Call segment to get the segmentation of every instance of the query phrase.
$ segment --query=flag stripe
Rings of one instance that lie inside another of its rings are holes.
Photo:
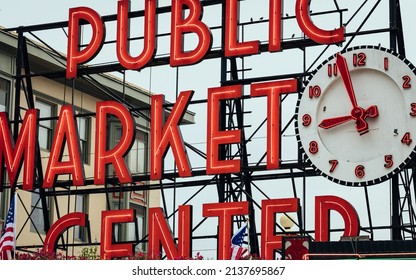
[[[12,259],[12,252],[14,251],[15,245],[15,205],[16,195],[18,194],[15,193],[11,202],[6,220],[6,224],[2,232],[2,235],[0,241],[0,259],[6,260],[11,259]]]
[[[231,254],[230,259],[233,260],[238,260],[242,258],[248,251],[246,248],[242,247],[243,242],[245,233],[247,229],[247,223],[246,223],[238,229],[231,239],[231,246],[230,251],[231,249]]]

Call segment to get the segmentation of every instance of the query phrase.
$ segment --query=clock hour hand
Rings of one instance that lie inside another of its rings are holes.
[[[324,129],[328,129],[339,125],[351,120],[353,120],[353,117],[350,115],[346,116],[343,116],[331,118],[325,119],[321,122],[318,126]]]
[[[356,120],[356,125],[357,131],[361,134],[359,135],[365,134],[368,130],[368,125],[365,120],[367,117],[374,118],[378,117],[378,107],[374,105],[364,110],[360,108],[353,110],[352,114],[350,115],[324,119],[318,126],[324,129],[328,129],[339,125],[352,120]]]

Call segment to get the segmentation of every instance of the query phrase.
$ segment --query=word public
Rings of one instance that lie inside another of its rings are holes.
[[[202,20],[203,7],[200,0],[172,0],[171,11],[170,66],[175,67],[195,64],[201,61],[211,49],[212,43],[212,36],[210,28]],[[105,26],[101,17],[95,10],[87,7],[77,7],[69,10],[67,65],[66,78],[76,78],[78,65],[88,62],[98,54],[105,40]],[[116,52],[119,63],[126,69],[137,70],[145,67],[155,56],[157,49],[156,45],[157,19],[157,0],[145,0],[143,51],[136,57],[131,56],[128,42],[130,29],[129,22],[129,0],[118,0],[117,19]],[[243,42],[238,41],[238,0],[225,0],[224,39],[223,43],[224,57],[238,57],[259,54],[260,41],[256,40]],[[296,0],[295,6],[296,20],[302,32],[312,40],[320,44],[330,44],[339,43],[345,40],[344,27],[340,27],[332,30],[324,30],[315,25],[311,19],[309,9],[309,0]],[[282,0],[269,0],[268,52],[282,51]],[[80,24],[85,22],[91,25],[92,37],[88,45],[81,50],[79,42],[80,36]],[[196,47],[191,50],[184,50],[184,42],[183,38],[185,34],[195,34],[198,39]]]

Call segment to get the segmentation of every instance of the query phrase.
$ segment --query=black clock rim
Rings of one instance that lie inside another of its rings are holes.
[[[308,164],[320,175],[335,183],[346,186],[355,187],[363,187],[377,185],[391,179],[395,175],[399,173],[406,168],[411,161],[415,159],[416,155],[416,143],[408,157],[397,167],[385,175],[372,180],[356,182],[341,180],[326,173],[317,167],[307,155],[301,141],[299,131],[299,110],[300,102],[305,90],[312,79],[319,70],[330,61],[333,60],[338,52],[337,52],[322,62],[318,67],[313,70],[308,78],[304,83],[299,95],[296,105],[294,119],[295,117],[295,133],[300,152],[303,156],[303,160]],[[373,49],[389,53],[397,57],[405,63],[416,76],[416,68],[408,59],[391,49],[383,47],[380,45],[377,46],[373,45],[360,45],[345,49],[340,52],[341,54],[362,49]]]

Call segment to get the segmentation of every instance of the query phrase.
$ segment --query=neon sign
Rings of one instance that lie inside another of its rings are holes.
[[[96,104],[96,118],[94,172],[94,184],[100,185],[105,183],[106,167],[111,164],[114,168],[114,172],[120,183],[132,183],[133,181],[127,165],[124,160],[134,142],[135,128],[134,119],[130,112],[123,104],[113,101],[103,101]],[[163,163],[165,154],[171,147],[180,177],[187,177],[192,176],[191,165],[188,158],[180,130],[180,124],[193,94],[193,91],[184,91],[179,96],[165,124],[164,122],[164,95],[153,95],[151,102],[151,112],[150,179],[159,181],[163,176]],[[52,188],[58,175],[71,174],[73,186],[82,186],[86,183],[80,152],[78,131],[72,106],[66,105],[61,108],[52,144],[51,152],[45,171],[45,177],[42,188]],[[36,123],[38,112],[34,109],[27,111],[16,143],[14,143],[10,130],[8,117],[6,113],[0,113],[0,140],[0,164],[7,167],[7,172],[12,186],[18,176],[22,162],[24,166],[24,177],[23,189],[29,190],[33,187],[35,167],[35,151],[37,130]],[[219,145],[239,143],[241,131],[238,129],[225,131],[219,128],[219,104],[222,100],[242,97],[242,85],[234,85],[208,89],[207,147],[206,174],[222,174],[240,171],[240,160],[219,160]],[[292,79],[273,82],[251,84],[252,97],[266,96],[268,100],[267,114],[268,118],[267,146],[268,150],[267,163],[267,169],[278,169],[280,160],[279,148],[280,138],[280,114],[276,114],[280,109],[280,94],[297,92],[297,80]],[[110,114],[119,120],[122,128],[122,133],[119,143],[111,149],[107,149],[107,118]],[[62,152],[66,144],[68,148],[68,161],[62,161]]]
[[[107,166],[111,164],[120,183],[133,183],[130,171],[124,160],[133,144],[135,137],[135,123],[130,111],[123,104],[113,101],[104,101],[96,103],[96,118],[94,170],[94,184],[101,185],[105,183]],[[153,95],[151,99],[150,146],[150,180],[159,180],[163,178],[163,161],[168,149],[172,149],[180,177],[192,177],[192,170],[181,134],[180,124],[194,93],[189,90],[180,93],[168,117],[164,116],[164,94]],[[175,67],[195,64],[203,60],[212,47],[211,29],[202,21],[203,8],[199,0],[173,0],[171,9],[170,66]],[[26,111],[16,142],[12,137],[7,113],[0,113],[0,165],[6,167],[10,185],[14,185],[23,166],[23,190],[32,190],[34,181],[38,110],[32,109]],[[58,176],[69,174],[74,186],[85,186],[85,177],[80,152],[78,131],[73,108],[67,105],[61,108],[43,183],[42,188],[52,188]],[[219,160],[219,145],[238,144],[241,140],[240,129],[221,130],[219,125],[220,101],[242,98],[242,85],[231,85],[207,89],[207,145],[206,174],[219,174],[240,172],[240,159]],[[68,41],[66,78],[71,79],[76,78],[79,66],[92,60],[100,51],[105,40],[105,27],[101,16],[88,6],[69,9]],[[117,9],[116,52],[119,63],[126,69],[135,70],[145,68],[156,55],[157,0],[145,0],[143,51],[136,57],[131,56],[129,49],[129,0],[119,0]],[[280,169],[280,98],[282,94],[298,93],[298,79],[289,79],[250,84],[250,98],[267,97],[267,169]],[[188,205],[179,206],[179,235],[177,246],[161,208],[149,208],[149,250],[151,254],[159,254],[162,246],[170,260],[191,255],[191,228],[192,207]],[[328,241],[329,211],[336,211],[341,214],[346,225],[345,236],[356,236],[359,231],[359,219],[352,205],[338,197],[324,196],[316,197],[315,216],[316,237],[316,241]],[[300,200],[293,198],[266,200],[262,202],[261,257],[272,260],[274,251],[282,247],[282,237],[275,233],[275,214],[283,212],[298,212]],[[228,259],[233,216],[248,214],[248,202],[203,204],[203,217],[219,218],[218,259]],[[135,215],[133,209],[102,211],[101,230],[101,257],[105,259],[128,256],[133,252],[133,244],[112,244],[113,223],[126,223],[134,221]],[[259,41],[240,42],[237,35],[238,21],[238,0],[225,0],[224,57],[233,57],[259,54]],[[344,41],[344,28],[340,27],[334,30],[323,30],[313,24],[309,12],[309,0],[297,0],[295,5],[296,17],[299,27],[310,39],[320,44],[332,44]],[[75,212],[65,215],[53,224],[45,240],[44,247],[47,252],[55,250],[58,237],[68,228],[74,226],[88,226],[87,214]],[[269,0],[268,52],[281,51],[282,0]],[[121,139],[115,147],[108,149],[107,140],[107,120],[110,115],[118,119],[122,128]],[[79,43],[80,39],[79,26],[85,21],[92,27],[92,36],[86,47],[80,50]],[[184,51],[183,36],[191,32],[197,36],[199,42],[193,50]],[[68,160],[63,162],[62,153],[64,146],[68,147]],[[5,180],[1,172],[0,180]]]
[[[159,256],[163,247],[168,259],[190,258],[191,254],[192,206],[188,205],[179,206],[178,244],[175,244],[174,238],[162,208],[150,208],[148,217],[149,225],[149,232],[148,236],[149,252],[150,256]],[[286,198],[284,199],[270,199],[262,201],[261,234],[261,257],[265,259],[274,259],[274,251],[282,248],[282,235],[275,234],[276,213],[291,212],[299,211],[299,198]],[[345,224],[344,236],[357,236],[359,231],[359,219],[353,207],[346,201],[341,198],[332,196],[315,197],[315,231],[324,233],[315,237],[315,241],[328,241],[329,216],[331,210],[341,214]],[[230,243],[232,228],[232,220],[234,216],[247,215],[249,210],[247,201],[239,202],[217,203],[203,204],[203,217],[217,217],[219,222],[218,243],[218,259],[223,260],[230,259]],[[100,254],[102,259],[109,259],[119,257],[127,257],[133,255],[133,243],[114,244],[112,240],[113,232],[113,224],[133,222],[135,216],[133,208],[122,210],[111,210],[102,212]],[[71,226],[86,226],[89,217],[84,213],[77,212],[65,215],[53,224],[46,237],[44,245],[45,252],[53,252],[56,248],[58,237]]]
[[[210,29],[202,20],[203,8],[199,0],[173,0],[171,12],[170,66],[175,67],[196,64],[202,60],[211,48],[212,42],[212,35]],[[66,77],[69,79],[77,77],[77,67],[93,59],[99,52],[105,39],[105,26],[99,14],[87,6],[69,9],[68,47],[67,52],[67,68]],[[128,22],[129,0],[119,0],[117,12],[116,51],[120,64],[128,70],[137,70],[143,68],[153,59],[156,53],[157,17],[156,10],[157,0],[145,0],[144,31],[144,45],[141,54],[136,57],[132,57],[129,52],[128,39],[129,27]],[[245,56],[258,54],[260,42],[256,41],[239,42],[237,37],[238,19],[238,0],[225,0],[224,53],[225,57]],[[325,30],[316,26],[310,18],[309,5],[310,0],[297,0],[295,4],[296,20],[302,32],[312,40],[321,44],[330,44],[339,43],[345,40],[344,30],[342,26],[334,30]],[[268,52],[281,51],[282,25],[282,0],[269,0],[269,29],[268,36],[269,43]],[[85,49],[79,50],[79,27],[81,21],[85,21],[91,25],[93,36]],[[192,50],[184,51],[183,34],[192,33],[198,37],[198,45]],[[186,7],[188,14],[184,19],[184,11]]]

